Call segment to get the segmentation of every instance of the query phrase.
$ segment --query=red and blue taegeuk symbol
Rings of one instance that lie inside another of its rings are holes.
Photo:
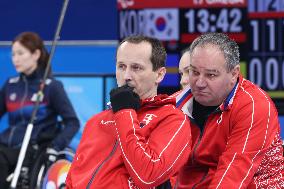
[[[162,31],[165,30],[166,26],[166,21],[164,17],[158,16],[160,17],[157,17],[155,21],[155,25],[158,31]]]

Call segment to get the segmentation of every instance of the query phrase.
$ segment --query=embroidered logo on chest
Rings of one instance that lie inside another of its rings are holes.
[[[9,98],[11,101],[15,101],[17,96],[16,93],[11,93],[13,94],[10,94]]]
[[[146,114],[141,123],[140,124],[141,129],[142,128],[150,123],[153,119],[153,118],[158,117],[154,114]]]
[[[104,125],[115,125],[116,124],[114,120],[106,120],[108,121],[101,120],[101,124]]]
[[[38,94],[36,93],[34,93],[31,98],[32,103],[33,102],[36,102],[38,97]],[[39,101],[42,102],[43,100],[43,94],[40,94],[39,97]]]

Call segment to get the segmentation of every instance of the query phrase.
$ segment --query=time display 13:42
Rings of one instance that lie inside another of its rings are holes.
[[[217,32],[233,32],[231,33],[239,32],[243,32],[245,23],[245,10],[240,8],[215,8],[207,9],[201,8],[203,9],[190,9],[186,11],[184,15],[187,20],[187,31],[188,33],[192,33]]]

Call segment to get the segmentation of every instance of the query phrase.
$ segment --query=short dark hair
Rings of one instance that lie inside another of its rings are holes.
[[[120,42],[117,48],[117,50],[118,50],[122,43],[123,44],[125,42],[133,43],[134,44],[138,44],[142,42],[146,42],[150,44],[152,46],[152,50],[150,60],[153,66],[153,71],[155,71],[159,68],[167,66],[166,65],[166,60],[167,54],[165,49],[162,44],[158,39],[146,36],[138,35],[133,35],[135,36],[131,36],[127,37]],[[117,54],[117,52],[116,51],[116,56]]]
[[[220,33],[205,33],[207,34],[203,34],[194,40],[190,47],[190,51],[191,55],[192,53],[196,47],[203,47],[209,44],[216,45],[220,50],[223,54],[225,58],[227,67],[227,70],[230,71],[237,65],[239,65],[240,61],[239,54],[239,48],[236,42],[228,37],[226,34]]]

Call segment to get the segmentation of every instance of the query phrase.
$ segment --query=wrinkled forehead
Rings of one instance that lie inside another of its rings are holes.
[[[226,62],[225,57],[223,53],[218,46],[210,44],[206,44],[208,45],[197,46],[192,52],[190,58],[190,62],[191,68],[201,69],[208,70],[221,70],[226,68]]]

